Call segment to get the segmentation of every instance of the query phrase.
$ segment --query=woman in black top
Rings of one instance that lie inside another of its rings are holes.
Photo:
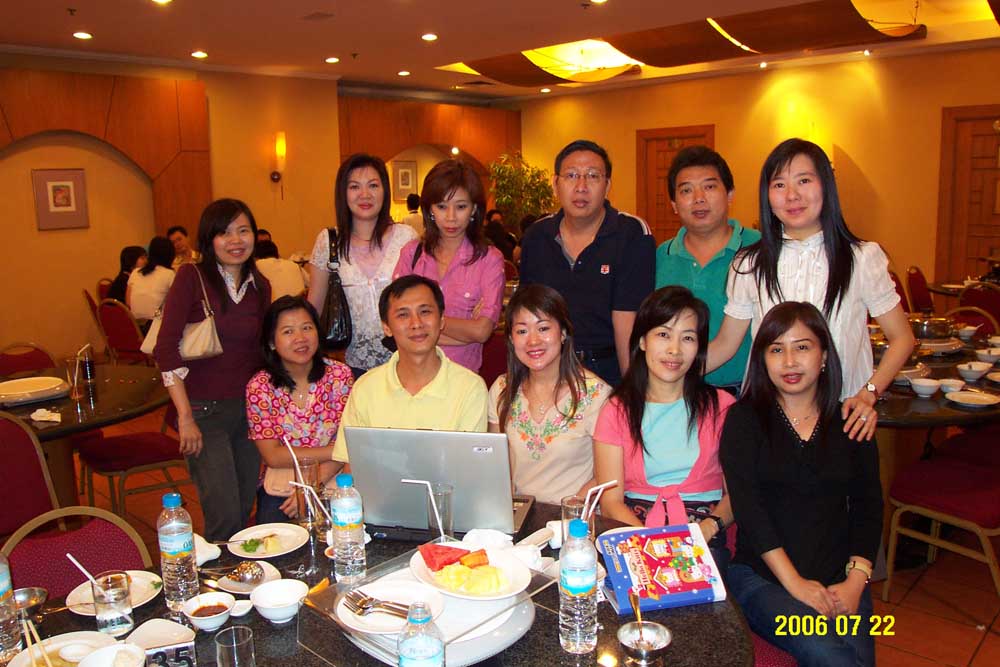
[[[126,292],[128,280],[132,271],[144,267],[148,259],[146,250],[140,246],[124,246],[120,253],[120,272],[112,282],[106,298],[116,299],[122,303],[126,303]]]
[[[736,553],[726,582],[754,632],[794,655],[800,665],[874,665],[874,643],[868,631],[872,605],[867,584],[880,539],[882,524],[882,502],[876,442],[853,441],[844,433],[839,400],[842,379],[840,363],[823,315],[810,303],[786,302],[773,308],[765,317],[751,349],[747,383],[740,401],[730,409],[722,435],[720,456],[738,528]]]

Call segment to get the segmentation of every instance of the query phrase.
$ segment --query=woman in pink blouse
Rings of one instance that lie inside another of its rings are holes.
[[[341,416],[353,383],[353,377],[349,367],[339,362],[325,359],[319,347],[319,319],[316,311],[305,298],[285,296],[275,301],[265,315],[261,343],[264,368],[252,377],[246,388],[249,437],[255,442],[267,470],[258,491],[256,520],[258,524],[283,521],[296,515],[296,506],[292,487],[286,484],[293,474],[280,474],[281,468],[287,473],[294,467],[292,456],[282,440],[287,440],[292,447],[310,450],[296,454],[297,458],[308,457],[320,460],[319,481],[325,483],[341,467],[330,458]]]
[[[393,275],[393,279],[410,274],[418,274],[438,282],[445,296],[444,327],[439,344],[449,359],[477,372],[482,364],[482,347],[492,334],[501,311],[504,284],[503,255],[495,248],[488,245],[483,237],[483,218],[486,208],[484,189],[480,178],[470,166],[458,160],[446,160],[435,165],[425,178],[421,195],[421,210],[424,218],[425,232],[423,240],[412,241],[402,249]]]

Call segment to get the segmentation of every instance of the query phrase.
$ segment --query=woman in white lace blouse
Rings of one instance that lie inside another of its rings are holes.
[[[330,272],[337,269],[346,294],[352,321],[353,335],[345,360],[356,378],[369,369],[386,362],[391,354],[382,344],[383,333],[378,311],[378,299],[382,290],[389,284],[402,247],[418,236],[409,225],[394,223],[390,216],[391,193],[386,164],[378,157],[358,153],[347,158],[338,170],[335,187],[336,237],[336,268],[331,262],[328,229],[322,229],[317,236],[311,259],[311,276],[308,300],[322,314],[327,295]]]
[[[785,301],[811,302],[825,315],[842,363],[844,431],[855,439],[872,439],[876,424],[874,404],[906,362],[913,348],[913,336],[888,271],[888,259],[878,243],[862,241],[847,228],[842,213],[831,163],[818,145],[801,139],[788,139],[777,146],[766,159],[760,175],[759,196],[761,241],[738,253],[729,272],[724,320],[715,339],[710,343],[707,372],[715,369],[734,355],[749,326],[755,336],[763,317],[774,306]],[[875,370],[867,328],[867,315],[876,318],[891,345]]]

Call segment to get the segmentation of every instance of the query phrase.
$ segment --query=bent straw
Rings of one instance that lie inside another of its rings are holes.
[[[320,499],[315,491],[311,486],[297,482],[291,481],[289,484],[306,490],[313,497],[323,513],[329,521],[332,527],[334,525],[333,518]]]
[[[69,553],[65,553],[66,557],[86,576],[93,585],[97,586],[99,585],[96,580],[82,565],[82,564]]]
[[[425,480],[405,479],[406,478],[399,480],[403,483],[416,484],[422,484],[426,486],[428,494],[438,527],[439,527],[440,535],[443,541],[445,537],[443,526],[440,515],[434,496],[430,482]]]
[[[595,510],[601,494],[603,493],[604,489],[614,486],[618,484],[618,480],[616,479],[591,488],[587,493],[585,498],[584,507],[581,513],[581,518],[585,521],[589,521]]]

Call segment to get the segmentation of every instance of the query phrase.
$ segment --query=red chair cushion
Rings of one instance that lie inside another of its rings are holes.
[[[754,663],[755,667],[797,667],[798,664],[795,658],[791,655],[751,632],[754,655]]]
[[[20,425],[8,419],[0,419],[0,442],[3,454],[4,483],[0,485],[0,505],[3,509],[0,513],[0,536],[12,533],[29,520],[54,508],[45,481],[43,469],[32,440]]]
[[[985,529],[1000,528],[1000,475],[997,470],[967,463],[959,459],[939,457],[920,461],[902,471],[895,479],[890,490],[890,496],[901,503],[915,505],[970,521]]]
[[[9,376],[19,373],[55,368],[55,363],[45,351],[32,347],[18,353],[10,352],[0,353],[0,376]]]
[[[14,587],[40,586],[48,589],[49,599],[63,597],[86,579],[65,556],[67,552],[71,553],[93,574],[115,569],[145,569],[141,554],[132,539],[117,526],[102,519],[93,518],[86,524],[77,530],[67,532],[51,531],[42,534],[36,533],[26,538],[15,547],[9,558]]]
[[[482,362],[479,372],[488,389],[498,377],[506,373],[507,367],[507,354],[506,339],[503,333],[495,331],[488,341],[484,344]]]
[[[80,443],[79,454],[82,460],[96,472],[111,472],[122,471],[139,466],[151,465],[168,461],[181,459],[178,440],[159,432],[146,432],[96,439]]]

